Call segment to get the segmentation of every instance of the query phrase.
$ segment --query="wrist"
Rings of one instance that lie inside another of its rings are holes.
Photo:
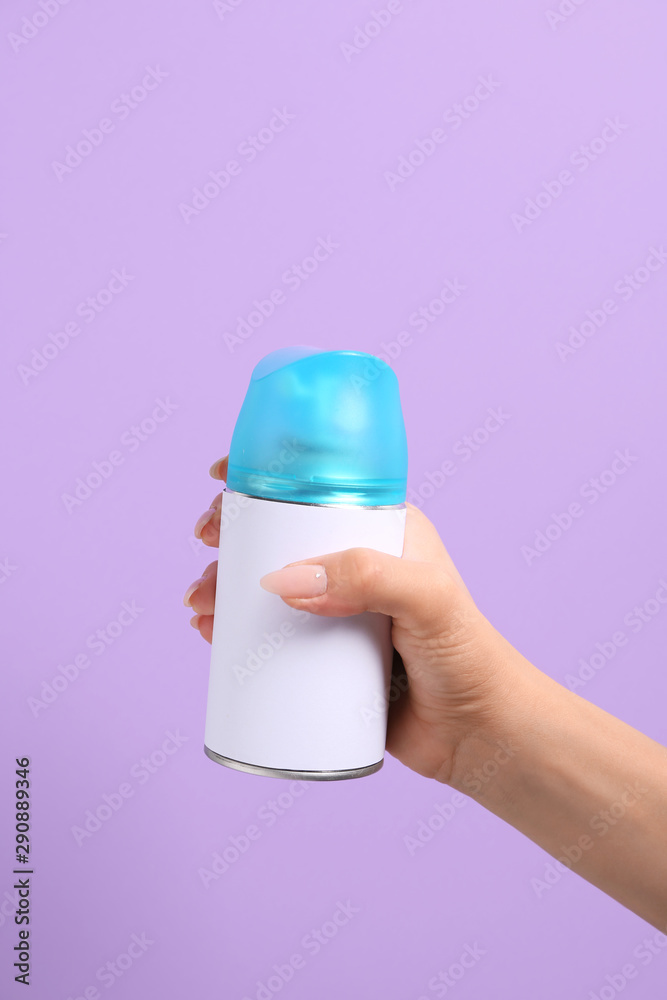
[[[498,635],[502,645],[493,649],[491,676],[484,704],[456,739],[448,767],[442,769],[435,778],[495,810],[494,800],[505,805],[513,793],[513,782],[526,778],[537,763],[536,745],[540,740],[540,733],[548,729],[548,720],[556,717],[566,707],[563,700],[573,696],[567,690],[536,668]]]

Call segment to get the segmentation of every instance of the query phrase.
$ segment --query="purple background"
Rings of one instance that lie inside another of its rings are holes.
[[[5,517],[0,548],[4,657],[0,919],[2,996],[24,995],[13,980],[12,802],[14,756],[32,757],[33,838],[33,999],[81,998],[91,985],[112,998],[251,998],[298,951],[306,962],[276,994],[295,1000],[349,996],[410,1000],[436,996],[428,981],[457,962],[467,945],[485,952],[447,996],[557,999],[595,996],[627,961],[639,969],[623,996],[655,999],[667,974],[667,952],[642,965],[632,953],[654,930],[569,871],[539,896],[534,886],[550,859],[542,850],[470,800],[413,856],[404,843],[454,793],[387,758],[380,773],[359,781],[312,785],[269,826],[262,811],[289,784],[223,769],[206,760],[202,749],[210,648],[189,628],[181,594],[216,555],[193,539],[192,524],[218,491],[206,470],[226,449],[252,366],[271,349],[295,343],[389,353],[400,381],[410,448],[410,484],[442,535],[481,609],[524,654],[561,683],[621,629],[629,639],[580,692],[659,741],[666,742],[664,651],[667,610],[661,609],[634,632],[623,618],[653,597],[667,572],[664,509],[666,267],[636,271],[667,240],[665,111],[667,10],[662,0],[565,2],[559,21],[557,2],[406,0],[367,42],[356,31],[387,3],[336,2],[67,3],[11,0],[0,13],[6,110],[0,237],[6,321],[1,383]],[[254,822],[262,836],[207,889],[197,873]],[[126,781],[134,794],[79,846],[72,831]],[[230,345],[226,335],[277,287],[286,298],[247,340]],[[133,933],[154,942],[121,976],[105,987],[95,972],[126,951]],[[316,955],[301,942],[349,900],[358,911]],[[583,513],[537,558],[521,551],[577,500]],[[68,510],[62,497],[115,451],[118,463],[90,496]],[[282,276],[309,255],[321,237],[339,245],[296,290]],[[617,448],[633,456],[626,470],[592,504],[580,489],[610,466]],[[270,123],[276,108],[295,116],[250,163],[238,147]],[[100,654],[86,642],[133,600],[142,610]],[[617,310],[563,359],[556,348],[609,299]],[[182,208],[233,158],[241,169],[197,214]],[[36,714],[33,699],[85,651],[90,664]],[[491,406],[510,416],[468,459],[458,443],[482,425]],[[170,729],[188,740],[142,784],[137,764],[159,750]],[[436,298],[447,280],[465,288],[420,330],[409,317]],[[131,277],[93,319],[79,303],[107,288],[114,269]],[[404,180],[390,177],[435,128],[442,140]],[[524,225],[516,216],[566,169],[570,181]],[[56,166],[105,117],[111,124],[77,166]],[[493,82],[465,119],[447,111],[474,93],[481,76]],[[449,458],[457,471],[435,490],[427,478]],[[150,424],[156,398],[173,403],[168,419]],[[119,105],[148,72],[154,87]]]

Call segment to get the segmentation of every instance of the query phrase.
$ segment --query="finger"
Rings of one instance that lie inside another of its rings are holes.
[[[263,588],[282,597],[289,606],[325,616],[348,616],[368,611],[378,612],[391,616],[397,624],[409,630],[413,635],[428,638],[459,628],[462,618],[470,615],[470,599],[447,570],[437,563],[403,559],[371,549],[353,548],[289,566],[263,577],[259,582]]]
[[[215,547],[219,545],[222,493],[216,496],[209,509],[197,520],[194,531],[195,537],[199,538],[208,546]],[[213,463],[208,473],[214,478],[226,481],[228,470],[228,455]]]
[[[203,638],[209,643],[212,643],[213,625],[214,619],[213,615],[196,615],[190,620],[190,624],[198,630]]]
[[[196,615],[189,620],[193,628],[196,628],[203,639],[210,643],[213,639],[213,615]]]
[[[200,614],[212,615],[214,610],[218,562],[214,561],[207,566],[200,578],[190,585],[184,596],[184,604]]]
[[[194,532],[195,536],[203,541],[206,545],[215,546],[219,545],[220,525],[222,498],[222,492],[213,499],[210,507],[205,513],[200,516],[195,525]]]
[[[388,614],[414,632],[432,633],[432,629],[446,627],[448,612],[453,626],[456,611],[471,613],[474,605],[434,526],[424,514],[412,505],[407,505],[404,553],[400,559],[371,549],[356,548],[297,562],[263,578],[260,582],[263,587],[280,596],[293,607],[328,616],[346,616],[369,610]]]
[[[228,470],[228,455],[213,463],[209,471],[210,476],[216,479],[226,481]]]

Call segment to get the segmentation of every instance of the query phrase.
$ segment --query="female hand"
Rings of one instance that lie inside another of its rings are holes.
[[[479,611],[430,520],[408,503],[404,549],[401,558],[362,548],[318,555],[267,574],[260,584],[294,608],[325,616],[342,617],[368,611],[390,615],[395,655],[387,734],[387,751],[417,773],[444,782],[472,797],[525,834],[560,861],[660,929],[667,932],[667,749],[555,682],[528,661],[504,639]],[[212,562],[186,593],[184,602],[197,612],[191,622],[209,643],[212,637],[217,563]],[[195,534],[211,547],[219,544],[222,493],[195,525]],[[213,464],[210,475],[223,480],[227,473],[227,458]]]
[[[414,506],[408,503],[403,557],[399,558],[362,547],[320,556],[294,564],[305,569],[283,569],[264,578],[261,585],[282,597],[289,606],[323,616],[347,616],[366,611],[381,612],[392,617],[392,640],[396,653],[390,698],[387,751],[423,776],[450,782],[458,746],[475,735],[489,745],[489,755],[499,751],[501,734],[494,735],[493,719],[500,714],[518,672],[533,672],[536,679],[543,676],[512,649],[477,608],[432,523]],[[186,592],[185,602],[197,613],[191,621],[209,643],[212,639],[217,563],[212,562]],[[207,546],[219,545],[222,493],[195,525],[195,533]],[[303,588],[314,582],[319,588],[322,578],[313,575],[324,566],[327,592],[309,598]],[[209,473],[218,480],[227,475],[227,456],[213,465]]]

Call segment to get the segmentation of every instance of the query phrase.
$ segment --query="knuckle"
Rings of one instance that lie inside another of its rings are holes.
[[[445,568],[434,566],[431,584],[431,590],[436,617],[445,623],[448,634],[464,635],[468,633],[478,613],[474,604],[453,575]]]
[[[372,589],[382,572],[382,566],[377,554],[373,550],[359,547],[348,550],[343,561],[343,571],[346,581],[363,590]]]
[[[437,592],[440,599],[450,605],[460,593],[460,588],[452,575],[445,568],[438,566],[433,566],[433,578],[432,585]]]

